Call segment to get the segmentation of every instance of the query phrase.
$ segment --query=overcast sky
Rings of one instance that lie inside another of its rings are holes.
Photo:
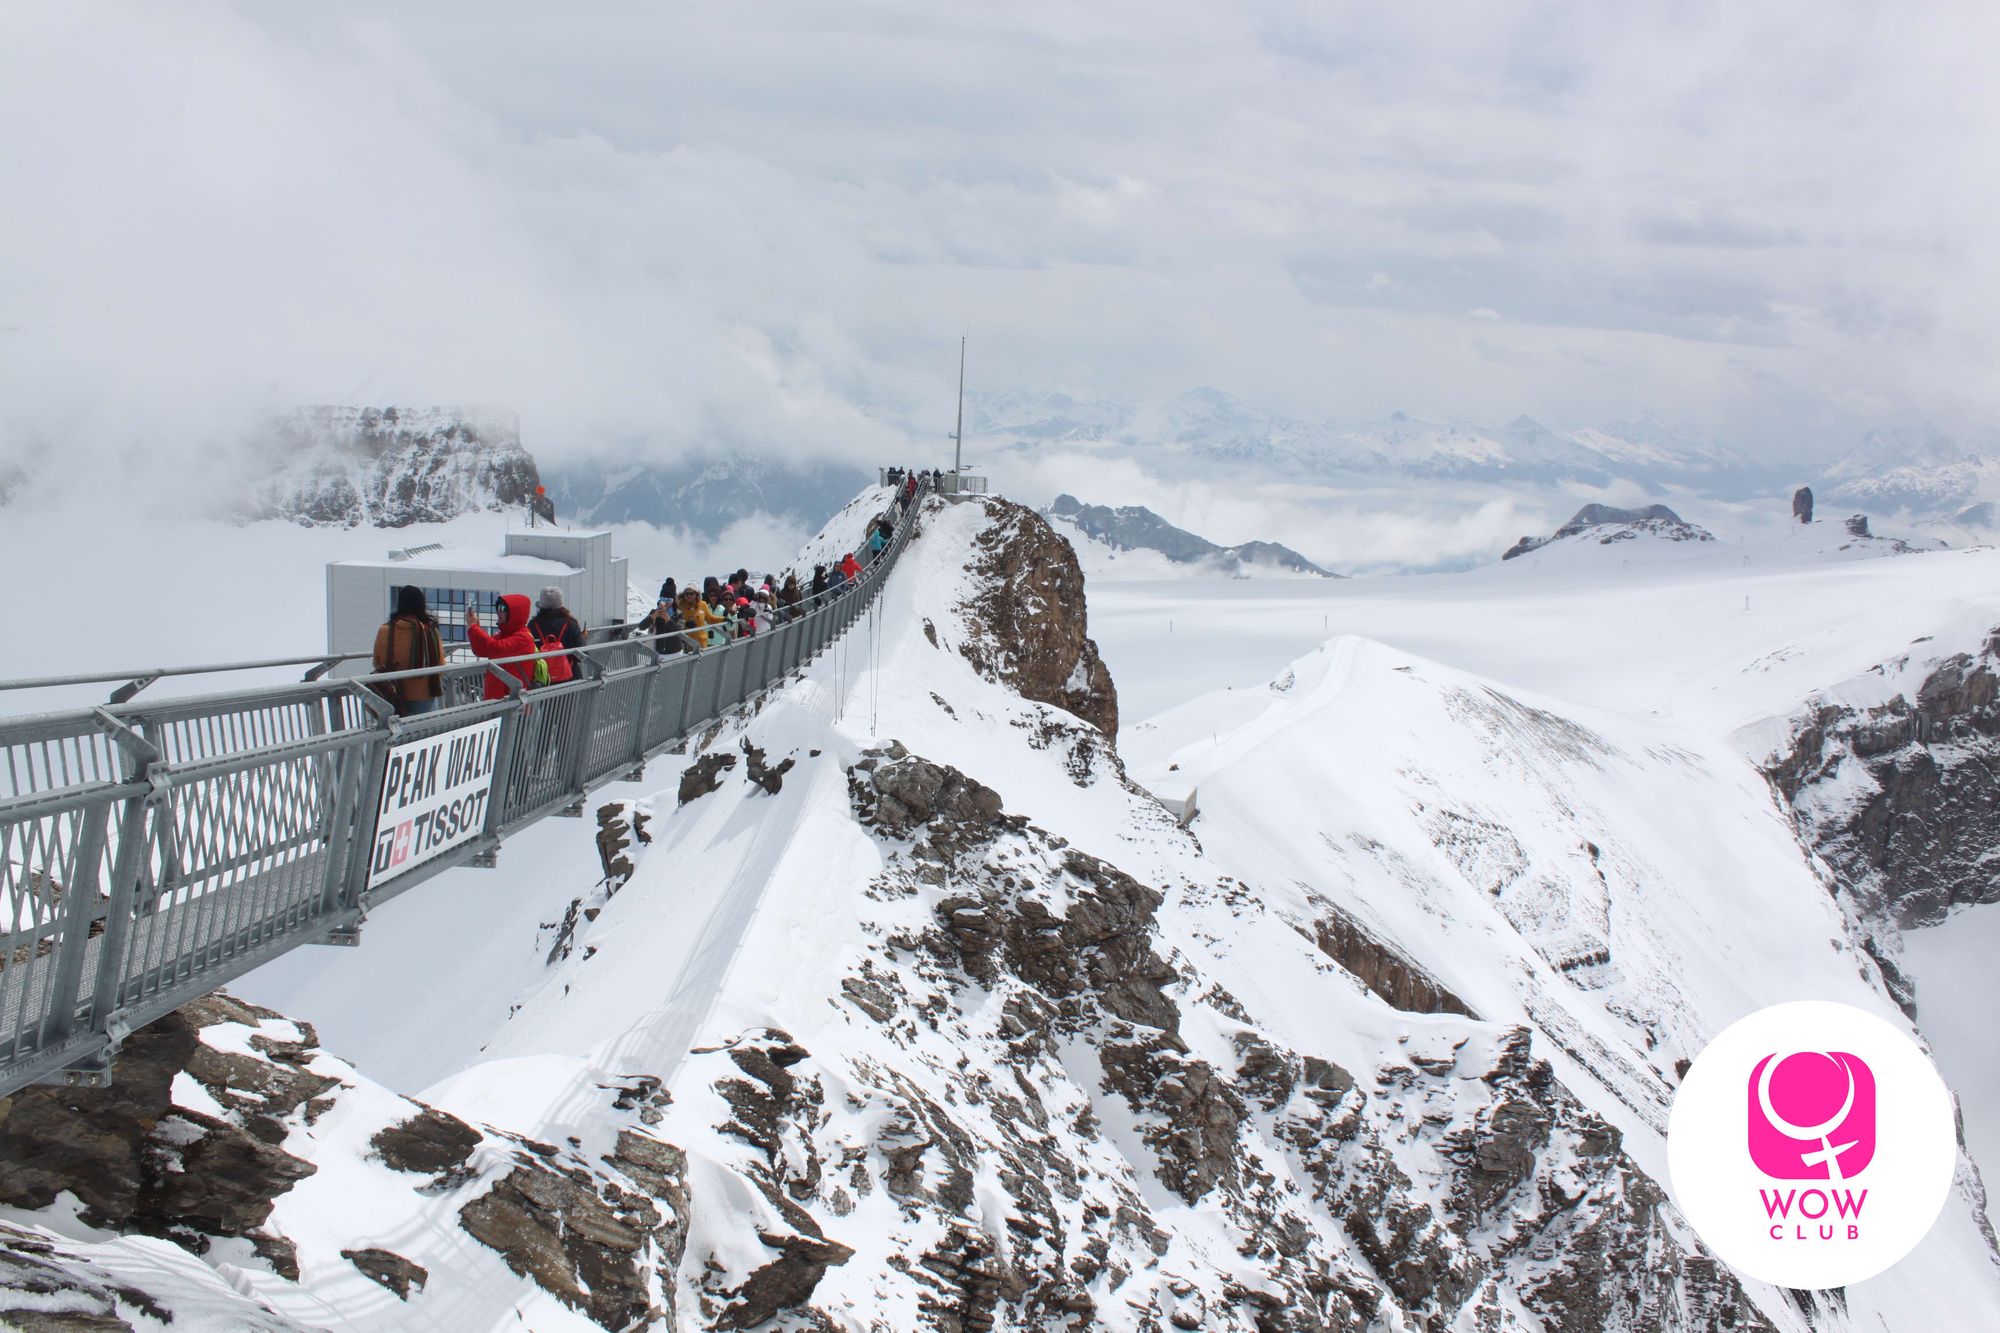
[[[1282,413],[1349,420],[1404,410],[1498,423],[1523,411],[1569,426],[1650,413],[1758,451],[1840,450],[1871,426],[1928,421],[1956,430],[2000,418],[2000,267],[1996,267],[1999,6],[1963,0],[1917,6],[1824,0],[1523,3],[802,3],[768,0],[634,4],[126,4],[8,0],[0,30],[0,411],[15,447],[149,430],[162,447],[274,404],[498,401],[520,408],[529,447],[549,457],[621,440],[879,457],[885,429],[933,441],[948,427],[957,333],[971,326],[973,384],[1142,400],[1210,384]]]

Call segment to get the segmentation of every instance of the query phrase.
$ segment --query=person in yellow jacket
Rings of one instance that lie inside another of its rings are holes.
[[[378,631],[371,657],[375,672],[399,672],[443,665],[441,635],[420,587],[407,585],[398,588],[396,611]],[[404,717],[437,709],[442,691],[440,676],[428,675],[383,682],[374,687]]]
[[[680,610],[683,623],[690,631],[701,630],[689,635],[699,649],[709,646],[710,634],[699,627],[723,623],[724,617],[714,611],[695,589],[689,588],[680,592]]]

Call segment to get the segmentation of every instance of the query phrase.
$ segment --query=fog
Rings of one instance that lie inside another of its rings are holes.
[[[937,451],[950,424],[957,336],[970,328],[974,384],[1143,401],[1209,383],[1281,412],[1347,420],[1401,410],[1499,422],[1525,411],[1560,427],[1649,413],[1764,455],[1826,454],[1875,426],[1926,420],[1957,430],[1992,419],[2000,274],[1985,236],[2000,192],[1987,160],[2000,120],[1981,65],[2000,33],[2000,12],[1967,2],[1909,10],[1856,2],[1340,6],[1021,3],[994,10],[890,0],[836,8],[802,3],[463,7],[421,3],[280,6],[14,1],[0,24],[0,453],[154,495],[192,486],[268,412],[297,403],[508,403],[538,458],[728,450],[875,461],[889,448]]]

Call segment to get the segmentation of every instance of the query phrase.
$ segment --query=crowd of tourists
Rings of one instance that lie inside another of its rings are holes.
[[[847,593],[894,539],[897,522],[919,494],[935,485],[937,473],[891,468],[887,475],[894,492],[890,506],[870,522],[862,545],[833,562],[814,565],[809,578],[796,573],[754,575],[742,567],[726,577],[711,575],[685,585],[666,577],[653,610],[635,626],[611,626],[614,636],[648,643],[660,654],[696,652],[773,630]],[[572,681],[579,670],[574,652],[585,645],[586,631],[567,607],[561,588],[543,587],[533,605],[524,593],[499,596],[494,627],[488,631],[474,606],[465,611],[466,640],[475,657],[498,661],[496,667],[529,688]],[[377,633],[372,662],[376,673],[414,672],[444,665],[443,636],[419,586],[398,588],[396,610]],[[437,673],[376,682],[375,687],[405,717],[439,708],[444,679]],[[484,681],[483,698],[505,699],[508,688],[489,670]]]

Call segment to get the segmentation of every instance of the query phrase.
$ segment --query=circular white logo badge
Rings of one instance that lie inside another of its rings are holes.
[[[1907,1035],[1879,1017],[1843,1003],[1808,1001],[1775,1005],[1738,1020],[1715,1038],[1690,1067],[1673,1104],[1667,1142],[1674,1199],[1705,1243],[1727,1264],[1754,1278],[1789,1288],[1820,1289],[1851,1284],[1881,1272],[1907,1255],[1931,1228],[1948,1197],[1956,1165],[1956,1128],[1951,1095],[1923,1053]]]

